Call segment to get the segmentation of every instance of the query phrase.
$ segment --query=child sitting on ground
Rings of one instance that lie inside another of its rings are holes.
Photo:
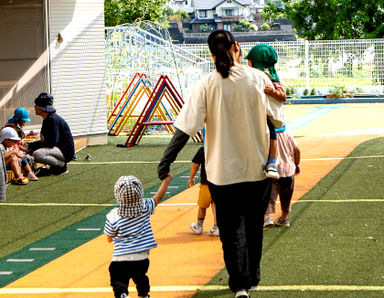
[[[266,44],[258,44],[252,48],[246,57],[248,60],[248,65],[255,68],[265,72],[272,82],[272,85],[266,85],[264,92],[281,103],[286,101],[286,92],[281,84],[275,68],[275,64],[277,63],[277,54],[274,48]],[[270,132],[270,147],[269,156],[267,164],[265,168],[266,176],[275,179],[279,179],[278,169],[277,150],[277,139],[274,127],[268,118],[267,122]]]
[[[148,293],[150,289],[149,280],[146,274],[149,267],[149,250],[157,246],[154,238],[150,221],[150,217],[154,212],[156,207],[163,197],[173,176],[169,175],[162,182],[156,194],[150,199],[143,199],[144,191],[140,180],[133,176],[123,176],[119,178],[114,187],[114,195],[121,207],[112,209],[107,215],[104,231],[107,237],[108,242],[114,241],[114,248],[112,261],[109,267],[110,275],[110,283],[113,288],[115,298],[128,297],[128,285],[131,278],[135,282],[138,293],[138,297],[149,297]]]
[[[21,140],[15,143],[14,148],[24,153],[22,160],[23,165],[26,161],[32,168],[34,162],[34,158],[30,155],[26,153],[28,151],[26,142],[24,141],[25,135],[23,128],[26,122],[31,122],[28,111],[24,107],[20,107],[14,110],[14,114],[3,127],[10,127],[16,130],[18,135]],[[34,174],[28,179],[34,181],[38,179]]]
[[[300,161],[300,150],[292,135],[285,130],[285,125],[281,129],[276,129],[277,135],[278,152],[277,154],[280,162],[279,169],[280,179],[272,181],[272,186],[271,195],[267,211],[264,217],[264,227],[266,227],[275,224],[275,225],[285,227],[290,227],[290,222],[288,217],[290,210],[290,205],[293,194],[294,188],[295,175],[300,173],[300,169],[299,165]],[[275,205],[277,198],[279,195],[282,214],[276,220],[274,224],[272,220],[271,214],[275,213]]]
[[[7,169],[11,169],[14,173],[15,177],[12,181],[13,184],[24,185],[28,184],[29,180],[37,180],[31,169],[30,165],[25,160],[23,161],[22,159],[24,155],[20,150],[14,147],[17,141],[21,141],[19,137],[14,129],[10,127],[4,127],[0,132],[0,148],[3,154],[5,163]],[[27,177],[29,178],[24,177],[23,172]]]

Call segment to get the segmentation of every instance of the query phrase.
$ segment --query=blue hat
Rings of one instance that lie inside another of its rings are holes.
[[[16,122],[17,119],[19,119],[23,121],[29,122],[31,121],[29,115],[28,111],[25,108],[21,107],[19,108],[18,108],[14,111],[14,115],[10,118],[9,117],[8,121],[13,123]]]

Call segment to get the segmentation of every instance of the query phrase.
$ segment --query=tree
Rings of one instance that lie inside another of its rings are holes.
[[[111,0],[105,0],[105,26],[115,26],[121,24],[128,23],[132,23],[136,21],[144,21],[142,20],[156,21],[160,20],[162,16],[162,11],[166,4],[167,0]]]
[[[380,38],[384,37],[384,0],[370,1],[342,0],[326,0],[318,1],[296,0],[281,0],[282,6],[276,4],[276,2],[268,2],[264,10],[264,18],[275,20],[281,17],[285,17],[293,22],[293,26],[297,31],[300,36],[310,40],[319,39],[348,39],[371,38]]]
[[[163,14],[166,19],[170,22],[185,22],[188,18],[189,20],[189,15],[187,11],[183,10],[179,10],[175,11],[170,7],[166,6],[163,10]]]

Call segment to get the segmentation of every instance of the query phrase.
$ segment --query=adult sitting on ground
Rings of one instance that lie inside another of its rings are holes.
[[[28,143],[29,152],[33,155],[36,163],[41,163],[49,166],[49,169],[42,167],[35,172],[39,176],[43,176],[49,174],[59,175],[67,172],[67,163],[71,161],[75,154],[73,138],[68,124],[63,118],[56,114],[56,110],[53,105],[53,97],[51,94],[43,92],[35,99],[35,113],[43,118],[39,141]]]

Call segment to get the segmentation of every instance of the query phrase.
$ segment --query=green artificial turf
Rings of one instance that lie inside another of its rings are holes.
[[[113,188],[114,184],[121,175],[135,175],[141,180],[145,189],[156,186],[160,182],[157,176],[157,165],[162,156],[165,149],[170,140],[170,136],[145,136],[139,145],[129,148],[122,148],[114,145],[125,142],[126,136],[122,137],[110,137],[108,145],[88,147],[77,153],[77,160],[68,164],[69,173],[64,175],[43,177],[37,182],[31,182],[25,186],[7,185],[7,203],[81,203],[104,204],[114,204]],[[102,206],[21,206],[0,205],[0,258],[20,249],[51,234],[107,208]],[[190,169],[192,157],[201,144],[196,144],[190,141],[179,154],[178,161],[188,161],[183,163],[174,163],[171,168],[172,174],[178,174]],[[135,161],[145,163],[130,163],[96,164],[103,162],[118,162]],[[90,159],[86,159],[87,154],[90,155]]]
[[[272,291],[271,286],[329,285],[352,286],[384,286],[384,189],[383,184],[384,162],[384,137],[363,143],[356,149],[297,203],[293,207],[290,215],[291,227],[287,228],[272,227],[265,232],[263,254],[261,266],[262,278],[260,285],[261,291],[250,293],[254,297],[384,297],[384,291],[353,290],[290,290]],[[226,289],[215,291],[200,291],[193,297],[234,297],[231,292]],[[212,279],[209,285],[227,285],[228,278],[225,268],[219,274]],[[344,200],[354,200],[348,203]],[[377,202],[372,199],[382,200]]]

